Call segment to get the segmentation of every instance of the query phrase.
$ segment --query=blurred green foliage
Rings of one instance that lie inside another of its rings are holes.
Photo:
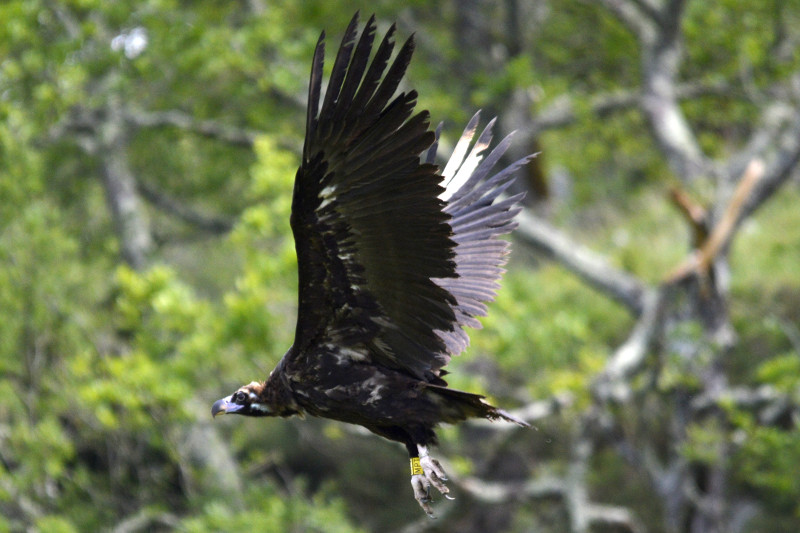
[[[358,2],[238,2],[151,0],[136,2],[6,0],[0,8],[0,320],[0,531],[92,531],[139,523],[138,529],[301,531],[382,531],[420,518],[407,481],[402,450],[335,424],[229,420],[214,422],[222,443],[209,439],[210,403],[248,380],[264,377],[293,340],[296,299],[295,256],[289,226],[291,188],[303,134],[305,89],[310,58],[320,30],[327,28],[329,55]],[[436,122],[445,118],[449,142],[476,106],[496,107],[515,87],[537,85],[542,108],[568,92],[580,119],[541,138],[548,169],[569,173],[574,192],[554,207],[553,219],[618,265],[649,281],[659,281],[686,253],[686,230],[663,198],[671,179],[638,114],[629,112],[599,119],[588,112],[592,94],[636,87],[640,68],[631,35],[605,11],[585,1],[552,4],[537,35],[527,35],[524,52],[463,77],[452,74],[463,55],[451,30],[457,20],[455,3],[381,1],[373,4],[382,28],[399,19],[401,39],[416,30],[421,45],[408,77]],[[504,405],[571,391],[577,409],[588,401],[588,384],[634,323],[628,313],[553,264],[541,263],[518,246],[502,288],[470,350],[452,363],[452,385],[485,392]],[[747,223],[733,249],[733,319],[742,340],[729,361],[741,383],[768,383],[796,399],[800,386],[797,347],[790,338],[800,320],[800,228],[799,191],[793,185]],[[177,110],[190,116],[263,132],[251,150],[170,125],[131,128],[127,155],[136,178],[199,212],[232,217],[235,227],[223,236],[203,234],[148,204],[145,208],[159,242],[150,267],[139,272],[119,263],[119,245],[106,204],[97,150],[86,149],[90,132],[62,130],[78,108],[100,114],[123,108],[133,113]],[[702,80],[735,80],[744,61],[757,88],[796,72],[800,57],[769,54],[773,16],[798,18],[798,2],[745,5],[733,2],[691,2],[685,27],[690,73]],[[799,428],[762,427],[746,413],[732,413],[736,428],[692,427],[686,457],[708,463],[732,431],[742,439],[734,457],[738,483],[754,489],[780,520],[797,516],[800,491],[794,466],[800,461]],[[732,95],[686,103],[686,111],[701,131],[703,147],[722,155],[743,138],[756,110],[747,100]],[[476,449],[495,445],[492,440],[450,427],[442,432],[442,445],[458,473],[473,472]],[[522,509],[508,527],[519,532],[564,524],[556,509]],[[593,484],[616,486],[630,477],[619,458],[606,455]],[[557,457],[564,449],[543,444],[542,433],[530,432],[512,452],[533,457],[532,449]],[[145,28],[147,46],[136,56],[111,47],[112,39]],[[658,386],[687,386],[679,367]],[[491,4],[484,16],[497,23],[499,8]],[[632,483],[627,493],[653,505]]]

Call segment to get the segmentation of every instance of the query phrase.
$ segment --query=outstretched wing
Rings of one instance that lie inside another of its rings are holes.
[[[519,204],[525,193],[503,198],[502,194],[511,184],[516,170],[531,159],[533,155],[521,159],[489,178],[490,172],[511,144],[511,134],[504,139],[483,159],[483,152],[490,146],[495,119],[491,120],[469,151],[470,144],[480,119],[477,112],[467,126],[442,173],[442,184],[446,190],[439,196],[448,203],[444,210],[449,216],[455,244],[456,276],[434,280],[456,298],[456,303],[453,307],[456,322],[451,329],[439,333],[446,343],[448,356],[457,355],[469,345],[469,338],[463,327],[481,328],[481,324],[475,317],[486,315],[486,303],[494,299],[508,251],[508,242],[497,237],[511,231],[516,227],[515,216],[521,209]],[[435,143],[429,150],[425,160],[433,161],[437,147]]]
[[[413,39],[407,40],[386,72],[393,47],[393,25],[369,62],[375,31],[375,19],[371,17],[357,42],[357,15],[350,23],[334,63],[325,96],[320,107],[325,34],[320,37],[313,60],[303,161],[295,179],[291,223],[295,238],[299,273],[299,304],[295,343],[289,357],[302,365],[321,348],[339,350],[342,356],[402,369],[422,379],[436,379],[436,370],[446,362],[447,344],[441,333],[452,331],[459,308],[456,298],[438,281],[456,277],[454,244],[435,165],[420,163],[419,156],[434,142],[426,111],[412,116],[417,94],[413,91],[394,96],[413,52]]]

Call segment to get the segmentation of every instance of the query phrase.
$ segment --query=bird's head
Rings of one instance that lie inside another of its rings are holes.
[[[229,396],[221,399],[215,402],[212,407],[211,412],[214,417],[219,414],[236,414],[257,417],[270,416],[274,415],[273,411],[270,407],[264,400],[264,394],[265,383],[261,382],[253,382],[243,386]]]

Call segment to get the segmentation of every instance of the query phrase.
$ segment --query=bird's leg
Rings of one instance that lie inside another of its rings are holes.
[[[448,499],[453,499],[449,494],[449,489],[444,483],[447,479],[446,475],[438,460],[429,456],[427,447],[422,445],[417,445],[417,454],[411,455],[411,483],[414,493],[415,498],[423,509],[430,517],[434,518],[430,503],[432,500],[430,496],[430,487],[433,486]]]

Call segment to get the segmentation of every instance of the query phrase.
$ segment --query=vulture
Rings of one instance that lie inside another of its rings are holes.
[[[290,222],[296,245],[299,298],[294,342],[265,381],[253,381],[213,404],[212,415],[235,414],[255,417],[309,415],[363,426],[379,436],[405,444],[411,459],[411,483],[415,499],[431,517],[431,485],[449,499],[445,473],[438,461],[429,455],[429,447],[437,443],[435,428],[442,423],[454,424],[473,417],[506,421],[528,427],[528,423],[486,402],[481,395],[448,388],[443,367],[469,344],[465,327],[477,328],[498,288],[509,245],[500,236],[513,230],[522,195],[505,195],[516,169],[530,158],[525,158],[496,173],[491,172],[511,142],[508,136],[486,155],[492,136],[492,120],[473,144],[479,117],[471,119],[443,171],[434,163],[440,128],[431,132],[428,111],[414,113],[417,95],[413,90],[397,93],[415,47],[412,35],[393,58],[395,26],[391,27],[372,55],[376,31],[375,16],[371,17],[358,37],[358,13],[347,27],[323,95],[324,31],[320,37],[312,61],[302,161],[295,178]]]

